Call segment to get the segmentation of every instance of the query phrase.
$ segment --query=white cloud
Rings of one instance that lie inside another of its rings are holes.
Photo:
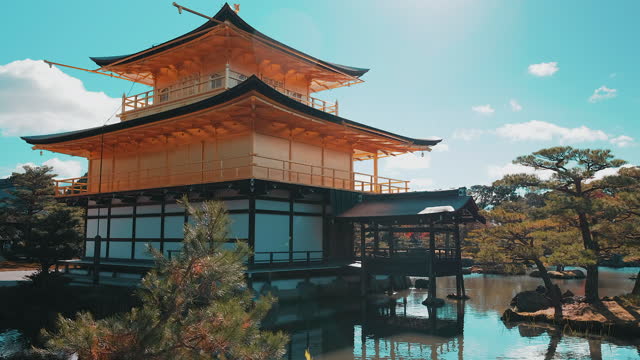
[[[409,183],[409,187],[411,191],[423,191],[433,189],[434,182],[433,179],[427,178],[413,178],[415,179],[411,179]]]
[[[472,106],[471,110],[472,109],[475,112],[485,115],[490,115],[494,113],[495,113],[495,109],[492,108],[490,104],[485,104],[487,105],[482,105]]]
[[[617,89],[612,89],[607,87],[603,85],[599,88],[596,89],[589,99],[589,102],[593,103],[604,100],[613,98],[617,96]]]
[[[563,143],[590,142],[588,141],[608,140],[609,136],[601,130],[594,130],[584,126],[573,128],[562,127],[548,122],[534,120],[524,123],[506,124],[496,129],[496,134],[502,137],[507,138],[513,141],[526,140],[531,140],[550,141],[556,139]]]
[[[431,163],[431,155],[425,152],[424,156],[411,153],[405,154],[393,157],[388,157],[383,159],[384,163],[383,164],[384,169],[389,170],[397,170],[426,169],[430,167]]]
[[[455,139],[459,139],[467,141],[471,140],[484,134],[485,132],[484,130],[478,129],[456,129],[453,134],[452,137]]]
[[[610,139],[610,142],[615,145],[619,147],[627,147],[633,145],[635,139],[631,137],[626,135],[621,135]]]
[[[557,62],[548,62],[546,63],[542,63],[529,65],[528,70],[529,73],[535,76],[542,77],[551,76],[556,73],[559,69]]]
[[[620,169],[624,168],[635,167],[635,165],[627,164],[625,164],[620,167],[614,168],[609,168],[602,170],[599,171],[594,174],[593,178],[587,181],[588,182],[594,181],[596,180],[600,180],[607,176],[617,175]]]
[[[433,145],[432,151],[435,152],[448,152],[449,150],[449,145],[445,143],[440,143],[434,146]]]
[[[52,172],[57,175],[54,179],[64,179],[80,177],[84,174],[83,170],[83,166],[80,161],[72,160],[61,160],[58,158],[52,158],[45,161],[40,165],[46,165],[53,168]],[[7,171],[0,178],[8,178],[13,172],[20,173],[24,173],[24,166],[29,166],[34,167],[39,166],[31,162],[26,163],[19,163],[14,168]]]
[[[102,125],[118,106],[120,100],[108,96],[102,92],[94,92],[88,91],[80,80],[64,73],[55,67],[51,68],[43,62],[26,59],[12,62],[5,65],[0,65],[0,130],[4,136],[19,135],[32,135],[81,129],[96,126]]]
[[[529,174],[536,175],[540,178],[545,180],[550,179],[553,173],[551,170],[537,170],[534,168],[518,164],[509,163],[501,166],[496,165],[492,165],[488,166],[487,170],[489,177],[493,180],[497,180],[502,178],[506,175],[513,174]]]
[[[31,162],[29,162],[27,163],[19,163],[13,168],[4,168],[0,171],[2,171],[2,176],[1,174],[0,178],[4,179],[10,177],[14,172],[17,173],[21,173],[25,170],[23,170],[23,166],[29,166],[33,167],[37,166]]]
[[[51,166],[53,169],[53,173],[57,174],[56,179],[63,179],[74,178],[79,177],[83,175],[83,167],[81,161],[71,160],[61,160],[58,158],[53,158],[43,162],[43,165]]]
[[[511,110],[514,112],[518,112],[522,110],[523,108],[515,99],[511,99],[509,103],[510,103]]]

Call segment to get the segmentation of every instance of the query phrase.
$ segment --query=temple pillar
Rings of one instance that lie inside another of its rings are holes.
[[[98,233],[94,240],[94,246],[93,269],[93,285],[99,285],[100,265],[101,248],[102,242],[102,238],[99,234],[99,226],[100,218],[98,221]]]
[[[381,190],[378,184],[378,152],[376,151],[373,157],[373,191],[376,193],[381,193],[380,189]]]
[[[367,287],[368,280],[368,276],[366,272],[365,259],[365,248],[366,244],[365,229],[365,224],[361,222],[360,227],[360,249],[361,277],[360,281],[361,289],[361,295],[366,297],[368,285]]]

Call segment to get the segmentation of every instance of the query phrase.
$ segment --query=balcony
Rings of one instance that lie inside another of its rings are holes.
[[[157,91],[151,90],[127,97],[122,96],[121,120],[127,120],[136,117],[138,112],[154,109],[160,111],[180,106],[205,98],[233,87],[246,80],[248,76],[228,70],[222,72],[201,77],[196,80],[192,79],[183,82],[184,86],[165,88]],[[313,108],[333,114],[338,116],[338,103],[332,103],[299,93],[286,88],[283,82],[260,76],[261,80],[279,92],[295,100]]]
[[[247,156],[203,162],[186,163],[171,167],[153,168],[126,172],[102,173],[102,184],[97,176],[93,176],[59,180],[55,180],[55,197],[65,197],[101,193],[134,190],[219,182],[252,178],[323,187],[373,193],[400,193],[409,191],[409,181],[374,176],[366,174],[271,158],[251,154]]]

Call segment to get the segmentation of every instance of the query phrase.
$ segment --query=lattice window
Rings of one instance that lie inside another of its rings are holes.
[[[221,73],[210,74],[210,89],[218,89],[223,87],[224,83],[224,77]]]
[[[165,102],[169,101],[169,88],[163,88],[159,90],[159,94],[158,101],[161,102]]]

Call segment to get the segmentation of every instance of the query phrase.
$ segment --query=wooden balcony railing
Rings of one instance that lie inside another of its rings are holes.
[[[88,193],[87,183],[89,177],[85,176],[83,177],[79,177],[67,179],[55,180],[54,178],[55,196],[66,196],[82,194]]]
[[[213,94],[233,87],[247,79],[248,76],[229,70],[220,73],[208,75],[195,80],[183,81],[184,86],[172,87],[168,87],[158,91],[151,90],[127,97],[123,95],[122,100],[122,108],[121,110],[124,115],[143,109],[166,107],[170,107],[180,102]],[[332,103],[296,92],[286,88],[283,82],[278,81],[265,77],[259,76],[268,85],[291,98],[308,106],[336,115],[338,115],[338,103]]]
[[[337,169],[266,157],[253,154],[246,156],[212,161],[187,163],[166,167],[150,168],[133,171],[121,172],[103,172],[102,181],[99,185],[99,176],[93,176],[60,180],[55,180],[55,196],[61,197],[104,192],[111,192],[218,182],[253,178],[324,187],[375,193],[400,193],[409,191],[408,181],[379,177]]]
[[[414,257],[425,258],[429,256],[430,249],[428,247],[424,248],[420,247],[412,248],[379,248],[375,249],[370,247],[365,247],[365,256],[368,258],[407,258]],[[457,252],[455,248],[443,247],[438,247],[434,249],[434,257],[438,260],[456,260]]]

